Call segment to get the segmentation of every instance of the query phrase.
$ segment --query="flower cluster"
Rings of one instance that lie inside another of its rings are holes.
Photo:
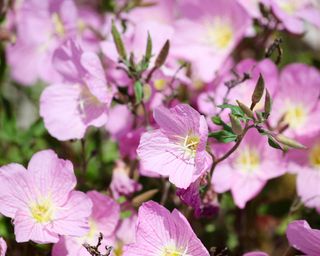
[[[0,256],[10,255],[103,256],[183,256],[235,255],[258,256],[289,254],[299,251],[308,255],[320,255],[320,231],[309,226],[316,226],[316,218],[320,212],[320,77],[319,64],[320,4],[314,0],[119,0],[44,0],[3,1],[0,7],[0,118]]]

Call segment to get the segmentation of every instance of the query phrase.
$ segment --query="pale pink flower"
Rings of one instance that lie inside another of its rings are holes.
[[[89,224],[90,230],[86,234],[81,237],[76,237],[78,238],[67,236],[61,237],[58,243],[53,246],[52,256],[63,256],[67,255],[72,256],[85,256],[90,255],[86,249],[82,245],[83,243],[87,243],[93,246],[97,245],[99,234],[102,233],[103,237],[101,247],[99,247],[101,253],[105,253],[105,246],[109,246],[113,245],[114,241],[114,232],[119,220],[120,214],[120,208],[118,204],[111,198],[96,191],[91,191],[86,193],[91,200],[93,205],[92,212],[89,218]]]
[[[293,247],[309,256],[316,256],[320,255],[320,230],[316,229],[312,229],[309,225],[305,220],[296,220],[298,221],[294,221],[289,224],[286,232],[289,242]]]
[[[54,61],[58,70],[66,78],[64,82],[53,84],[49,86],[43,91],[40,101],[40,115],[43,117],[45,125],[51,135],[60,140],[81,139],[89,126],[101,127],[107,123],[108,111],[113,95],[113,90],[107,83],[102,65],[98,57],[95,53],[83,51],[74,41],[70,40],[55,51]]]
[[[283,69],[280,75],[279,88],[274,98],[273,108],[274,110],[270,118],[272,125],[276,126],[278,122],[282,120],[281,125],[289,124],[289,128],[285,132],[286,135],[290,136],[300,136],[304,135],[311,136],[320,130],[320,122],[316,122],[320,119],[320,106],[319,102],[320,88],[320,74],[318,70],[305,64],[290,64]]]
[[[319,189],[320,177],[320,140],[319,133],[312,137],[300,139],[299,141],[304,144],[308,148],[305,150],[295,150],[289,151],[287,155],[288,165],[288,170],[293,173],[297,173],[297,193],[304,205],[308,207],[320,209],[320,193]]]
[[[143,204],[139,209],[138,218],[136,229],[136,238],[135,243],[126,246],[124,252],[123,256],[133,256],[142,255],[146,256],[169,255],[181,255],[204,256],[209,256],[208,252],[201,242],[196,236],[187,220],[178,210],[174,209],[172,213],[162,206],[155,202],[151,201]]]
[[[255,252],[249,252],[242,255],[244,256],[269,256],[267,253],[258,251],[253,251]]]
[[[7,249],[7,245],[5,241],[1,236],[0,238],[0,256],[5,256],[6,254]]]
[[[232,195],[236,205],[240,208],[244,208],[247,202],[255,197],[260,192],[267,182],[268,180],[284,174],[285,168],[281,157],[282,155],[281,151],[270,147],[267,142],[267,137],[261,135],[256,130],[252,130],[247,133],[238,150],[223,162],[217,165],[213,174],[212,179],[213,188],[216,192],[221,193],[231,190]]]
[[[304,32],[304,23],[305,21],[315,25],[320,28],[320,10],[316,8],[312,0],[269,0],[271,8],[276,17],[280,20],[285,28],[290,32],[299,34]]]
[[[76,184],[76,178],[73,171],[73,167],[71,161],[59,159],[57,155],[51,150],[46,150],[36,153],[30,160],[27,170],[22,166],[18,164],[10,164],[0,168],[0,213],[13,219],[15,234],[17,242],[25,242],[31,240],[40,243],[56,243],[59,239],[59,235],[78,236],[84,235],[88,230],[88,218],[91,212],[92,202],[84,193],[78,191],[74,191]]]
[[[175,57],[183,59],[191,62],[195,76],[205,82],[211,82],[215,77],[217,72],[222,66],[238,43],[244,36],[247,30],[251,25],[251,19],[245,10],[235,0],[215,0],[217,1],[205,0],[201,1],[200,5],[198,1],[190,0],[180,1],[178,9],[181,17],[175,24],[176,32],[173,44],[172,53]]]
[[[110,188],[112,192],[112,194],[114,198],[118,198],[123,195],[128,196],[129,196],[135,192],[141,190],[142,186],[138,182],[134,180],[129,177],[129,171],[130,173],[129,167],[125,165],[125,163],[119,160],[118,162],[117,160],[116,166],[113,171],[111,185],[110,183]]]
[[[268,59],[258,62],[252,59],[245,59],[237,64],[234,68],[234,70],[239,76],[239,80],[243,77],[245,73],[249,74],[251,78],[233,88],[228,95],[228,103],[230,104],[237,105],[236,99],[250,106],[252,93],[258,80],[260,74],[264,77],[265,85],[272,97],[275,95],[279,80],[278,70],[274,63]],[[227,88],[224,83],[236,78],[235,77],[234,73],[228,70],[220,79],[218,84],[214,90],[209,90],[200,94],[197,100],[199,111],[207,116],[208,123],[212,128],[216,128],[211,121],[211,117],[217,114],[221,109],[216,107],[216,105],[220,105],[224,103],[224,98],[227,92]],[[264,104],[264,100],[262,100],[256,105],[255,110],[263,111]],[[226,110],[222,115],[223,119],[229,120]]]
[[[53,0],[43,1],[33,0],[24,1],[18,11],[16,22],[17,40],[14,45],[7,47],[8,62],[12,68],[11,70],[13,78],[25,85],[32,85],[39,79],[48,82],[57,82],[61,80],[60,74],[54,70],[52,63],[52,57],[55,50],[63,41],[69,38],[77,38],[82,41],[84,45],[92,45],[96,39],[96,35],[88,28],[89,26],[97,28],[99,24],[99,20],[98,15],[90,15],[88,8],[82,10],[75,4],[73,0],[63,0],[59,1]],[[29,63],[32,58],[32,65]]]
[[[180,104],[170,109],[160,106],[154,110],[154,118],[160,128],[155,130],[144,133],[141,138],[137,153],[141,160],[144,170],[146,170],[157,173],[163,176],[168,176],[171,182],[180,188],[186,188],[201,175],[209,169],[211,164],[211,158],[206,150],[206,146],[208,133],[208,127],[204,117],[191,107],[185,104]]]

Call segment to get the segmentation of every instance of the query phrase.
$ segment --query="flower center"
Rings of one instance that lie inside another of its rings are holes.
[[[288,107],[286,113],[285,112],[285,116],[284,120],[286,124],[287,122],[291,128],[296,129],[304,125],[307,119],[307,114],[305,110],[302,105],[298,104],[300,105],[292,105]]]
[[[63,22],[61,18],[57,13],[53,13],[51,18],[52,20],[52,24],[53,22],[54,29],[56,33],[59,37],[63,37],[65,34],[65,28]]]
[[[54,207],[51,200],[47,198],[44,198],[30,204],[30,211],[32,216],[36,222],[41,223],[45,223],[49,222],[53,219],[54,211]]]
[[[186,252],[184,250],[178,249],[174,246],[173,246],[169,245],[171,246],[166,246],[163,250],[161,256],[187,256]]]
[[[311,166],[316,168],[319,169],[320,169],[320,143],[318,144],[317,144],[310,150],[309,159]]]
[[[208,22],[207,25],[207,40],[210,45],[214,45],[216,47],[220,49],[224,49],[228,47],[231,43],[234,36],[233,34],[233,30],[230,24],[220,18],[216,18],[213,22]]]
[[[279,5],[280,9],[289,15],[292,15],[301,7],[303,0],[296,1],[294,0],[287,0],[283,1],[279,1]]]
[[[248,147],[241,151],[237,159],[236,158],[236,163],[241,170],[245,172],[253,172],[260,164],[260,157],[257,151]]]
[[[190,155],[194,157],[196,154],[197,149],[200,142],[200,140],[199,136],[191,135],[187,135],[184,140],[183,147],[184,147],[186,152],[190,154]]]

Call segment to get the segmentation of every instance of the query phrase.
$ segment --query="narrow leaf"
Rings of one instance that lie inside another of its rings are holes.
[[[158,193],[159,190],[157,189],[153,189],[149,190],[137,196],[132,199],[132,205],[136,207],[139,207],[142,203],[147,201],[151,199],[156,193]]]

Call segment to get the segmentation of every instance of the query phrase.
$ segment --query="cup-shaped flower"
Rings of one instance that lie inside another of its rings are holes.
[[[251,130],[246,135],[236,153],[235,153],[225,161],[216,166],[215,170],[212,177],[212,183],[216,192],[221,193],[231,190],[235,203],[240,208],[244,208],[247,202],[256,196],[264,186],[268,180],[282,175],[285,171],[285,167],[281,158],[281,151],[271,148],[267,143],[267,138],[262,136],[255,130]]]
[[[30,160],[27,170],[22,166],[18,164],[10,164],[0,168],[0,213],[13,219],[15,234],[17,242],[25,242],[31,240],[40,243],[56,243],[59,239],[59,235],[80,236],[85,235],[89,228],[88,219],[91,212],[92,202],[84,193],[74,190],[76,183],[76,178],[73,171],[73,167],[71,161],[59,159],[57,155],[51,150],[45,150],[37,153]]]
[[[280,120],[282,125],[289,124],[289,128],[285,132],[286,135],[291,136],[302,136],[306,135],[311,136],[316,132],[320,130],[320,123],[315,120],[320,120],[320,105],[318,100],[320,92],[320,72],[314,68],[304,64],[294,63],[296,64],[291,64],[285,67],[280,74],[279,89],[274,98],[273,109],[278,111],[273,111],[270,119],[275,127]]]
[[[0,256],[5,256],[6,254],[7,249],[7,245],[5,241],[1,236],[0,238]]]
[[[136,228],[136,238],[135,243],[126,246],[124,250],[124,256],[135,256],[139,255],[150,256],[196,256],[209,256],[208,252],[201,242],[196,236],[186,218],[176,209],[171,212],[156,202],[150,201],[140,206]]]
[[[102,65],[97,55],[92,52],[84,52],[75,42],[70,40],[55,51],[54,62],[57,68],[64,78],[64,82],[51,85],[44,90],[41,96],[40,103],[40,115],[43,117],[45,125],[51,135],[60,140],[81,139],[89,126],[99,127],[105,125],[107,121],[108,111],[113,95],[113,90],[107,83]]]
[[[295,248],[299,250],[309,256],[316,256],[320,255],[320,230],[316,229],[312,229],[309,225],[305,220],[296,220],[298,221],[294,221],[289,224],[286,232],[289,243]]]
[[[80,237],[75,237],[65,236],[60,238],[59,242],[54,245],[52,251],[52,256],[72,255],[73,256],[90,256],[90,253],[84,248],[83,244],[87,243],[93,246],[97,244],[100,232],[103,236],[101,243],[100,252],[103,253],[105,246],[113,245],[114,236],[114,232],[119,220],[120,214],[119,215],[120,208],[118,204],[111,198],[96,191],[89,191],[87,194],[91,200],[93,205],[92,212],[89,218],[89,225],[90,229],[84,236]]]
[[[168,176],[171,182],[180,188],[186,188],[202,174],[210,168],[211,162],[211,158],[206,150],[206,146],[208,133],[208,127],[205,118],[190,106],[185,104],[181,104],[169,109],[162,106],[155,109],[154,114],[154,118],[160,128],[155,130],[144,133],[141,138],[137,153],[141,160],[144,169],[164,176]]]

